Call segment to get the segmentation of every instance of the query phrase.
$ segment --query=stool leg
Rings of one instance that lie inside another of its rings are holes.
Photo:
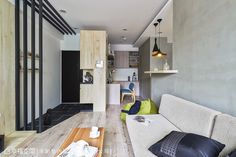
[[[122,92],[121,102],[123,102],[124,98],[124,94]]]

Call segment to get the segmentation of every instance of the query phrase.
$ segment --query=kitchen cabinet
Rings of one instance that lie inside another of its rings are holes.
[[[115,52],[115,67],[118,68],[129,68],[129,52],[123,51],[119,51],[121,52]]]
[[[107,84],[107,103],[109,104],[116,105],[120,105],[120,88],[121,90],[120,84],[116,83],[117,84],[113,83],[111,84]]]

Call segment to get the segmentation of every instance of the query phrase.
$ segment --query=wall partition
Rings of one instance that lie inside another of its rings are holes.
[[[39,112],[38,123],[38,133],[43,131],[43,99],[43,56],[46,56],[43,51],[44,50],[43,39],[43,25],[44,19],[55,28],[59,32],[64,35],[64,34],[68,34],[75,35],[75,32],[56,10],[50,3],[48,0],[23,0],[22,7],[21,6],[20,0],[15,0],[15,100],[16,108],[15,112],[16,118],[16,130],[36,130],[36,124],[35,120],[36,116],[35,112],[36,108]],[[31,118],[30,128],[28,127],[29,123],[28,118],[29,120],[28,114],[29,110],[28,105],[30,99],[31,108]],[[31,94],[28,90],[28,85],[29,79],[31,82]],[[38,27],[38,39],[36,39],[36,33],[35,28]],[[29,47],[28,42],[30,42],[31,50],[30,55],[28,51]],[[36,93],[38,93],[39,102],[36,103]],[[23,112],[21,112],[20,105],[23,101]],[[34,80],[36,80],[36,71],[38,71],[38,82]],[[23,128],[22,128],[20,118],[23,117]],[[28,14],[31,14],[31,18],[28,22]],[[20,15],[23,11],[23,17],[22,22]],[[38,47],[38,54],[36,54],[36,44]],[[31,23],[31,27],[29,29],[28,25],[29,21]],[[30,41],[28,40],[29,35],[28,34],[32,35]],[[38,15],[37,22],[35,16],[37,12]],[[36,60],[38,60],[38,67],[36,67]],[[29,56],[31,59],[30,64],[28,60]],[[22,45],[23,52],[21,52],[21,43]],[[23,77],[21,77],[21,72],[22,70]],[[32,66],[29,70],[29,64]],[[21,64],[21,58],[23,63]],[[29,13],[29,8],[31,9]],[[30,76],[32,78],[27,78]],[[23,82],[23,85],[20,83]],[[38,89],[35,87],[38,86]],[[24,40],[21,42],[20,40]],[[23,25],[20,24],[23,23]]]

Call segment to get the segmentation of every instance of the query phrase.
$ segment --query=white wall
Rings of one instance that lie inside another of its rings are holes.
[[[111,44],[111,51],[139,51],[139,48],[137,47],[132,46],[134,45],[126,44]]]
[[[75,34],[77,35],[64,35],[64,40],[61,41],[61,50],[69,50],[67,51],[72,50],[76,50],[74,51],[78,50],[76,51],[80,50],[80,34]]]
[[[138,78],[138,69],[136,68],[118,68],[118,70],[117,68],[113,74],[113,80],[116,81],[128,81],[128,77],[129,75],[132,81],[132,76],[134,71],[136,74],[137,80]]]
[[[52,26],[44,20],[43,23],[43,113],[45,113],[49,108],[53,108],[60,104],[60,73],[61,69],[60,60],[60,43],[63,38],[63,35],[59,32]],[[31,72],[29,72],[28,75],[28,122],[31,122]],[[39,99],[38,86],[39,78],[39,74],[37,70],[36,75],[36,119],[39,115],[39,103],[38,105]],[[31,33],[30,35],[31,29],[31,20],[30,15],[29,13],[28,20],[28,51],[31,52]],[[38,16],[36,13],[36,54],[38,54]],[[22,119],[23,113],[23,94],[22,96],[23,91],[21,91],[21,125],[23,122],[23,117]],[[22,30],[21,32],[21,51],[23,50],[22,45],[23,37]],[[23,72],[21,72],[21,88],[23,85]],[[28,59],[28,68],[32,67],[31,66],[30,61],[31,63],[31,59]],[[40,61],[36,60],[36,69],[38,66],[39,62]],[[21,14],[21,29],[22,27],[22,12]],[[30,10],[30,8],[27,9]]]

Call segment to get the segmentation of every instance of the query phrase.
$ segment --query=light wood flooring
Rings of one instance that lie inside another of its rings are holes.
[[[18,149],[18,153],[14,153],[5,156],[18,157],[53,157],[58,149],[61,145],[68,135],[72,128],[81,127],[93,127],[91,126],[105,127],[105,139],[104,144],[103,157],[134,157],[132,148],[127,130],[125,123],[121,122],[120,117],[120,109],[121,109],[119,105],[107,105],[107,112],[82,112],[70,118],[55,126],[40,134],[38,134],[36,138],[29,144],[23,145]]]

